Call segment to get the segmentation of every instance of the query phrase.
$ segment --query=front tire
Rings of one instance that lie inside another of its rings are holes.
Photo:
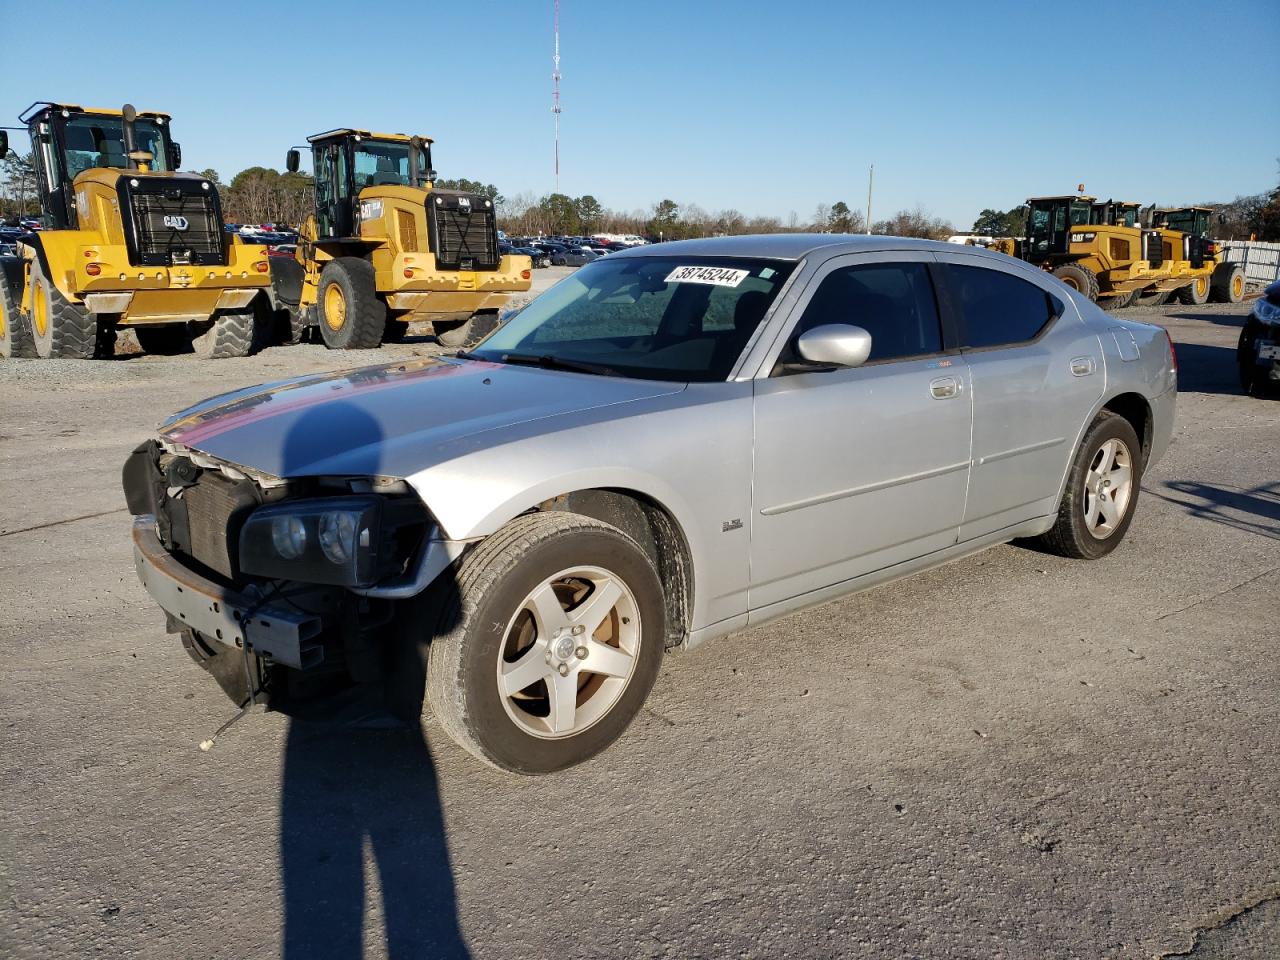
[[[436,340],[445,347],[468,349],[478,343],[499,325],[497,311],[482,311],[476,313],[470,318],[456,325],[443,329],[436,327]]]
[[[1190,283],[1178,290],[1178,297],[1183,305],[1202,305],[1208,302],[1211,284],[1208,275],[1197,278]]]
[[[319,328],[325,344],[331,349],[372,349],[381,345],[387,321],[386,305],[377,296],[374,268],[366,261],[352,257],[341,257],[327,263],[321,273],[318,295],[320,319]]]
[[[247,357],[257,352],[269,338],[272,319],[268,299],[264,295],[257,297],[246,309],[235,311],[220,311],[212,320],[191,324],[189,329],[191,349],[198,356],[205,359],[219,359]]]
[[[1085,297],[1094,302],[1098,301],[1099,286],[1096,274],[1089,269],[1077,263],[1067,263],[1059,266],[1053,271],[1053,275]]]
[[[1219,303],[1240,303],[1244,298],[1245,279],[1244,271],[1237,263],[1225,262],[1217,265],[1214,270],[1210,284],[1210,299]]]
[[[642,548],[616,527],[576,514],[549,512],[521,516],[473,548],[456,568],[456,580],[436,588],[446,594],[438,601],[435,633],[428,652],[427,695],[434,714],[451,737],[472,754],[499,769],[524,774],[546,774],[585,761],[618,740],[641,707],[659,672],[666,633],[666,608],[659,576]]]
[[[11,294],[10,288],[4,277],[0,275],[0,358],[11,358],[26,359],[36,357],[34,343],[27,318],[21,313]]]
[[[1038,540],[1049,551],[1069,558],[1098,559],[1114,550],[1126,533],[1135,512],[1143,469],[1141,445],[1131,424],[1122,417],[1104,410],[1086,432],[1071,466],[1055,525]]]

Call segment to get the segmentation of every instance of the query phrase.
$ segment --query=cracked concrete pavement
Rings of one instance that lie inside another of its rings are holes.
[[[1178,342],[1182,384],[1175,443],[1145,481],[1134,527],[1114,555],[1094,563],[1068,561],[1011,545],[668,658],[648,706],[622,741],[591,763],[547,779],[512,779],[477,765],[426,718],[422,732],[334,731],[253,713],[204,754],[196,746],[232,714],[228,701],[183,652],[134,578],[118,469],[164,413],[218,391],[298,373],[433,351],[424,340],[369,354],[333,354],[316,347],[274,348],[253,359],[215,362],[143,357],[111,362],[0,362],[0,904],[0,955],[18,958],[85,956],[234,958],[383,956],[570,957],[1274,957],[1280,954],[1280,664],[1280,403],[1239,396],[1232,356],[1244,307],[1171,307],[1126,315],[1166,323]]]

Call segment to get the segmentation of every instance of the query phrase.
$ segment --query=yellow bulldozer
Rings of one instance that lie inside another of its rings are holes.
[[[336,349],[364,349],[404,338],[409,323],[427,321],[439,341],[448,346],[469,346],[496,327],[499,310],[513,294],[530,289],[532,263],[527,256],[499,254],[494,203],[488,196],[435,188],[430,138],[343,128],[309,136],[315,187],[315,212],[300,229],[295,259],[272,258],[272,298],[277,312],[288,318],[287,340],[298,343],[317,329],[326,346]],[[302,148],[292,148],[286,155],[287,170],[297,172]]]
[[[269,268],[264,248],[247,246],[225,232],[217,186],[200,175],[177,172],[182,152],[170,133],[170,116],[157,112],[140,112],[127,104],[120,110],[86,108],[72,104],[37,102],[19,116],[30,136],[44,229],[20,239],[19,256],[0,259],[0,356],[87,359],[112,355],[119,327],[131,327],[144,351],[165,353],[192,352],[211,358],[245,356],[261,346],[270,329]],[[7,134],[0,133],[0,157],[8,151]]]

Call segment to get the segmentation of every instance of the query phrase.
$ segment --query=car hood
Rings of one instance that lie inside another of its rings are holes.
[[[533,421],[680,392],[685,384],[624,379],[468,360],[432,359],[400,362],[261,385],[212,398],[170,417],[161,428],[162,437],[229,463],[279,477],[330,475],[406,477],[458,453],[501,442],[501,429]]]

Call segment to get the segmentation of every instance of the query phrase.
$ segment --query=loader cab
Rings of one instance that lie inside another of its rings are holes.
[[[1205,207],[1186,207],[1170,209],[1157,209],[1154,213],[1155,222],[1162,229],[1181,233],[1181,257],[1174,257],[1190,261],[1193,267],[1198,269],[1218,254],[1217,245],[1209,238],[1209,223],[1213,208]],[[1179,249],[1176,238],[1170,238],[1170,248],[1175,251]]]
[[[359,234],[360,194],[364,189],[380,187],[424,187],[436,178],[431,165],[430,139],[399,134],[377,134],[343,128],[310,137],[314,176],[317,237],[323,239],[354,237]],[[291,172],[298,172],[299,151],[290,149],[285,167]]]
[[[31,105],[18,119],[26,125],[31,139],[33,161],[45,229],[73,229],[77,224],[73,183],[77,176],[89,169],[104,169],[173,171],[181,162],[180,146],[171,139],[168,114],[152,112],[138,112],[128,105],[120,110],[85,108],[76,105],[41,102]]]
[[[1028,207],[1026,246],[1027,258],[1034,262],[1042,261],[1051,257],[1068,255],[1070,251],[1070,228],[1090,224],[1095,197],[1073,195],[1071,196],[1031,198],[1027,201]]]
[[[1140,204],[1135,202],[1128,202],[1110,200],[1103,202],[1096,202],[1092,205],[1090,223],[1094,225],[1101,225],[1132,228],[1138,228],[1140,224]]]

